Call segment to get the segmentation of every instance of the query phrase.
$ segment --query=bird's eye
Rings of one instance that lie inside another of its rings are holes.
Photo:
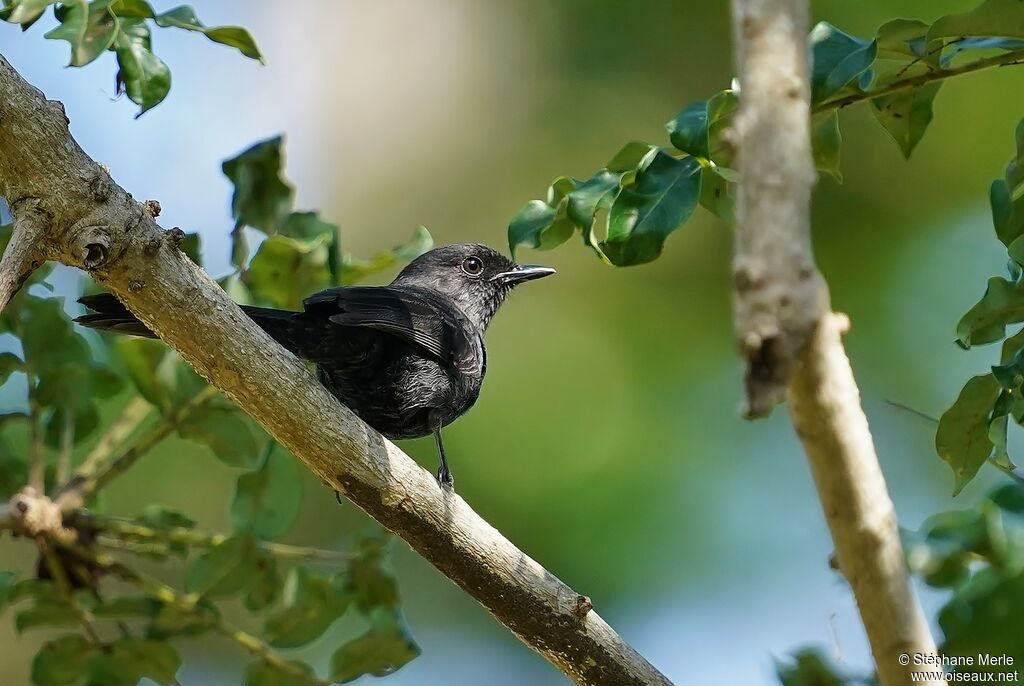
[[[479,276],[483,270],[483,262],[477,257],[467,257],[462,263],[462,269],[467,275],[474,276]]]

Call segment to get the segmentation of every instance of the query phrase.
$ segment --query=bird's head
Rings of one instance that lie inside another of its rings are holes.
[[[407,265],[393,281],[394,285],[411,286],[434,290],[447,296],[475,323],[484,329],[510,291],[518,284],[553,274],[555,270],[548,267],[518,264],[489,247],[479,244],[465,243],[439,247],[422,254]]]

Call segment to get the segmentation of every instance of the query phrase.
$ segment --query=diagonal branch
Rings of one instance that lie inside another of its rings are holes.
[[[917,683],[945,684],[930,678],[933,668],[901,664],[900,659],[914,655],[934,656],[937,649],[911,584],[899,538],[894,508],[886,487],[852,370],[840,338],[850,324],[844,315],[832,313],[825,281],[815,266],[810,231],[810,194],[815,178],[810,144],[809,69],[805,42],[808,0],[732,0],[734,31],[743,97],[735,128],[741,178],[738,195],[734,266],[734,301],[737,336],[748,363],[747,408],[750,415],[764,414],[784,398],[789,402],[792,419],[804,447],[836,549],[839,568],[852,588],[871,645],[881,686]]]
[[[47,101],[0,57],[0,197],[31,198],[52,217],[40,244],[50,258],[89,271],[203,376],[232,399],[332,489],[336,489],[397,535],[491,612],[496,619],[579,684],[669,684],[665,678],[591,610],[587,601],[516,547],[478,515],[458,495],[442,491],[432,476],[336,401],[297,360],[248,319],[215,282],[178,250],[175,231],[164,233],[141,207],[80,149],[69,134],[62,106]],[[16,218],[24,210],[15,202]]]

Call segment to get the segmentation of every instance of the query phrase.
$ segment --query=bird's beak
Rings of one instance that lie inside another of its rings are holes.
[[[517,265],[514,269],[500,273],[491,278],[491,281],[496,281],[505,283],[511,285],[516,285],[522,282],[542,278],[557,273],[553,268],[537,265]]]

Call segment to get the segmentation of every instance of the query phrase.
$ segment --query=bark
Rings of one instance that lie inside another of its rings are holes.
[[[86,155],[70,135],[62,107],[31,87],[0,56],[0,196],[8,198],[17,225],[42,227],[36,234],[24,230],[8,249],[11,264],[22,265],[26,253],[82,268],[116,294],[145,324],[182,355],[201,375],[236,402],[329,487],[339,491],[407,543],[474,598],[522,640],[579,684],[669,684],[668,680],[611,629],[582,597],[521,551],[473,511],[457,494],[441,491],[432,475],[343,407],[310,375],[305,366],[252,323],[210,277],[178,250],[181,231],[162,231],[148,211],[113,181],[106,170]]]
[[[814,264],[810,232],[810,195],[815,179],[810,138],[810,96],[806,0],[732,0],[742,100],[733,134],[738,151],[740,177],[733,272],[735,322],[738,344],[747,362],[745,415],[756,416],[768,413],[776,403],[788,398],[792,419],[805,449],[834,542],[838,566],[854,592],[883,686],[945,681],[912,681],[911,672],[933,670],[900,663],[900,655],[935,654],[935,644],[913,589],[899,539],[893,505],[886,488],[852,370],[840,339],[849,324],[845,316],[832,313],[825,281]]]

